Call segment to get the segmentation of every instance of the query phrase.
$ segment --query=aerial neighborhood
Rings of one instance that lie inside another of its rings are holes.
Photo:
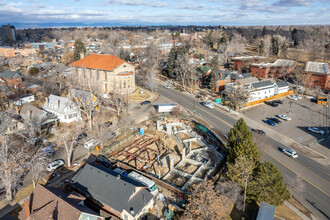
[[[329,185],[330,107],[329,26],[184,26],[146,26],[15,28],[16,24],[0,25],[0,219],[104,220],[109,219],[135,220],[140,219],[329,219],[330,190]]]

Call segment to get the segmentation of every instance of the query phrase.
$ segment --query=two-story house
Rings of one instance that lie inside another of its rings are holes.
[[[75,77],[77,79],[77,83],[81,85],[87,89],[94,85],[99,88],[105,93],[117,93],[126,94],[131,93],[135,91],[135,69],[133,65],[113,55],[99,54],[91,54],[91,55],[70,64],[72,68],[72,73]]]
[[[147,190],[145,185],[135,180],[124,175],[119,174],[110,169],[86,163],[84,167],[78,171],[72,179],[73,181],[72,185],[76,190],[90,201],[93,201],[96,207],[98,207],[103,210],[122,219],[127,220],[139,219],[153,207],[153,195]]]
[[[49,97],[47,97],[42,107],[43,109],[49,113],[54,114],[58,118],[60,122],[69,123],[80,120],[81,118],[81,112],[79,108],[74,102],[67,98],[54,95],[51,94]]]
[[[323,89],[330,89],[330,72],[327,63],[315,62],[308,61],[305,66],[305,74],[306,78],[304,84],[307,86],[315,87],[319,86]]]
[[[4,84],[10,88],[19,88],[23,86],[22,81],[22,77],[19,71],[13,71],[6,69],[4,72],[0,73],[0,78]]]

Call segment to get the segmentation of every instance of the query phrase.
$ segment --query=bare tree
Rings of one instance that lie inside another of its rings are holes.
[[[176,61],[175,62],[175,66],[174,70],[177,74],[179,76],[179,80],[180,80],[183,87],[184,91],[186,91],[186,84],[190,77],[190,72],[193,72],[192,67],[189,63],[189,60],[187,55],[185,54],[179,54]]]
[[[122,109],[126,104],[127,106],[127,96],[119,93],[117,92],[113,92],[115,93],[112,93],[108,102],[115,110],[118,117],[119,116]]]
[[[127,134],[127,132],[130,128],[131,129],[133,130],[136,129],[137,125],[137,123],[133,117],[126,111],[124,111],[124,112],[121,116],[118,122],[118,123],[124,130],[125,134]]]
[[[144,86],[152,91],[156,91],[155,90],[157,87],[157,79],[156,70],[153,69],[149,71],[144,78],[146,79],[142,81],[144,82]]]
[[[45,171],[45,166],[46,168],[47,164],[49,161],[45,153],[42,149],[40,149],[35,152],[31,154],[30,158],[27,163],[28,168],[29,166],[29,171],[31,172],[32,176],[32,181],[34,188],[36,185],[36,184],[42,175]]]
[[[7,136],[1,141],[0,150],[0,188],[4,187],[6,193],[6,197],[7,201],[11,201],[15,193],[16,193],[17,187],[24,170],[23,166],[25,158],[24,148],[14,136],[9,137]]]

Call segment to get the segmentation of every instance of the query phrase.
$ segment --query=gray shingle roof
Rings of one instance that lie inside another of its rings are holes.
[[[111,170],[103,167],[99,167],[87,163],[72,179],[74,181],[73,186],[84,193],[91,196],[98,201],[105,204],[121,213],[125,209],[129,214],[132,207],[135,213],[135,214],[139,213],[143,208],[154,196],[147,190],[144,185],[128,177],[121,175],[118,179],[118,173]],[[133,194],[136,187],[144,187],[143,189],[138,192],[130,199]]]
[[[251,84],[253,88],[259,88],[271,86],[274,85],[272,84],[274,83],[269,80],[264,80],[266,81],[262,81],[254,83]]]
[[[20,72],[17,72],[6,69],[4,72],[0,73],[0,78],[12,79],[17,78],[21,78]]]
[[[329,67],[328,69],[328,65],[327,63],[315,62],[308,61],[305,66],[305,71],[308,72],[318,73],[319,74],[326,75],[330,74]]]
[[[279,88],[283,87],[287,87],[289,84],[287,82],[283,81],[277,81],[276,83]]]
[[[244,78],[248,78],[253,76],[249,73],[244,73],[240,75],[244,76],[242,77]]]

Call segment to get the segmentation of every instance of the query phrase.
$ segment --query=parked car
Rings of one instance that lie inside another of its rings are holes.
[[[165,85],[164,88],[169,89],[172,87],[169,85]]]
[[[77,141],[82,140],[82,139],[87,137],[87,133],[85,132],[82,133],[77,136]]]
[[[315,133],[322,134],[322,136],[325,132],[322,130],[316,127],[308,127],[308,130]]]
[[[109,159],[102,155],[98,155],[96,159],[96,164],[98,164],[108,168],[111,168],[112,166],[112,164]]]
[[[43,152],[44,152],[46,156],[53,156],[55,153],[56,152],[54,148],[52,148],[56,145],[51,144],[53,145],[46,146],[48,147],[43,148]]]
[[[275,126],[275,124],[272,120],[266,119],[265,122],[266,123],[271,126]]]
[[[300,95],[289,95],[288,98],[294,100],[298,100],[302,98]]]
[[[268,105],[269,105],[273,107],[277,107],[279,105],[274,101],[268,101],[264,103]]]
[[[282,149],[282,152],[292,158],[297,158],[298,156],[297,152],[295,150],[288,148],[290,149]]]
[[[56,159],[58,160],[55,160],[47,165],[46,170],[49,172],[51,172],[63,166],[64,164],[64,160],[60,159]]]
[[[143,105],[151,104],[151,102],[149,101],[145,101],[140,104]]]
[[[203,105],[208,108],[213,109],[214,108],[214,104],[210,102],[202,102],[202,106]]]
[[[277,124],[280,124],[281,122],[279,119],[275,118],[266,118],[270,120],[271,120]]]
[[[266,134],[263,130],[257,129],[252,129],[252,131],[260,135],[266,135]]]
[[[275,103],[279,104],[283,104],[283,101],[281,100],[274,100]]]
[[[277,117],[281,119],[286,121],[290,121],[291,119],[291,118],[285,115],[281,115],[283,114],[279,115],[274,115]]]

